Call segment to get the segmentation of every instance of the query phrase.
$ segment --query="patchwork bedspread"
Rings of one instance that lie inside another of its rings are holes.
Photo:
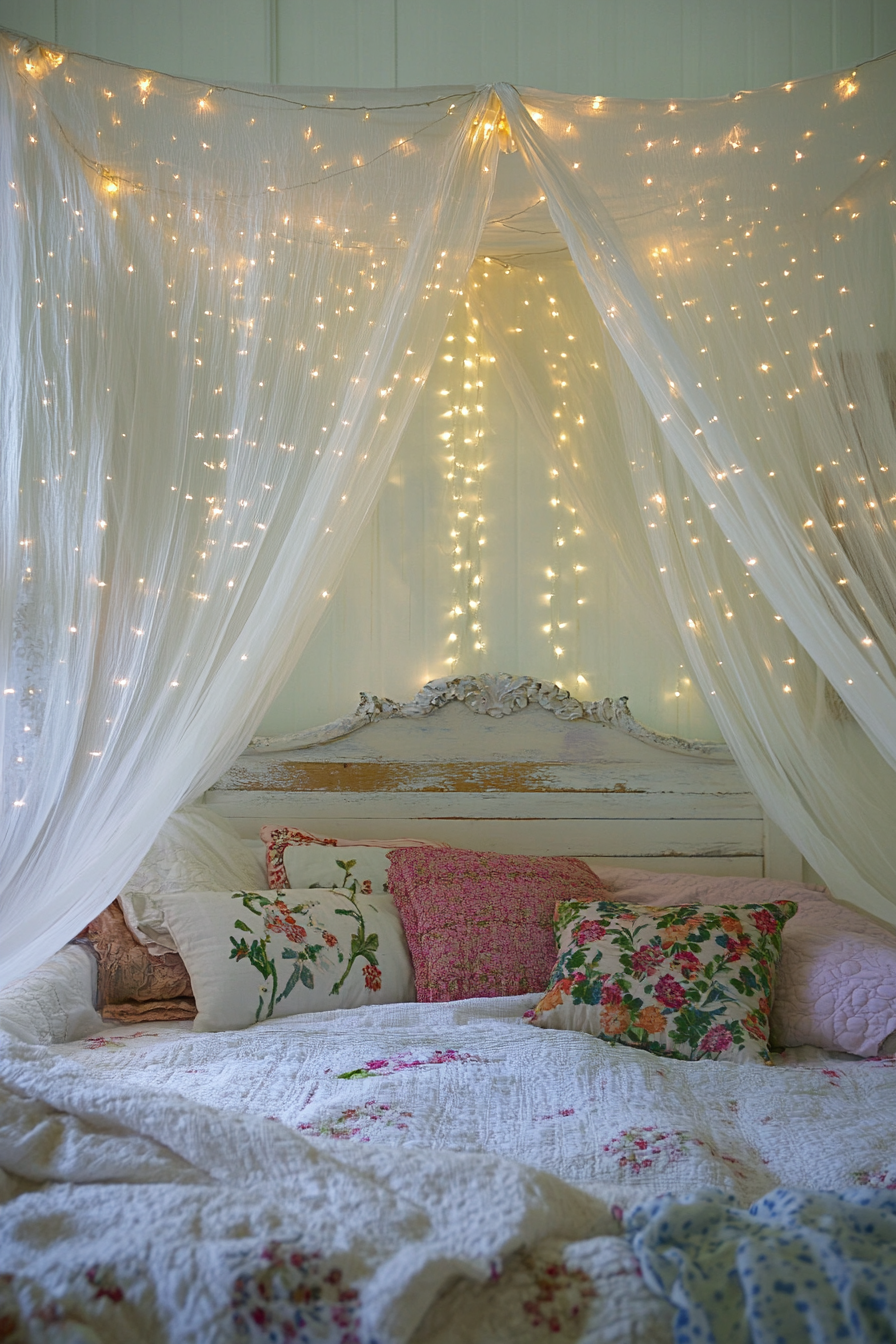
[[[0,1166],[14,1174],[0,1212],[0,1287],[34,1339],[41,1314],[68,1313],[89,1333],[63,1336],[86,1341],[124,1338],[114,1321],[144,1302],[140,1339],[410,1340],[439,1344],[554,1337],[608,1344],[671,1339],[672,1308],[646,1289],[617,1219],[621,1211],[661,1193],[716,1187],[745,1207],[775,1187],[896,1189],[896,1058],[857,1061],[806,1050],[779,1058],[774,1068],[660,1059],[576,1033],[534,1029],[521,1016],[536,997],[445,1004],[384,1006],[279,1020],[241,1032],[204,1035],[164,1027],[119,1031],[60,1047],[8,1044],[0,1054]]]

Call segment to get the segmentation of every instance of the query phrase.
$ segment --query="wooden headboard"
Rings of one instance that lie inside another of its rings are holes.
[[[614,865],[718,874],[802,878],[801,855],[768,819],[723,744],[703,743],[653,732],[631,716],[626,699],[580,702],[556,686],[527,677],[479,676],[429,682],[412,701],[399,703],[364,694],[356,713],[322,727],[284,738],[257,739],[205,796],[205,802],[245,837],[257,836],[261,824],[285,824],[339,838],[427,837],[468,848],[506,852],[563,854],[603,858]]]

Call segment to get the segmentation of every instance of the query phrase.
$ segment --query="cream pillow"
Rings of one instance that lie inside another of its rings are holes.
[[[164,892],[267,887],[264,867],[247,843],[243,840],[206,805],[186,805],[168,818],[141,864],[124,887],[124,891],[154,894]]]
[[[274,1018],[326,1010],[414,1000],[413,970],[400,919],[389,895],[363,896],[348,890],[336,891],[318,889],[255,892],[205,891],[161,894],[153,898],[188,970],[198,1010],[193,1030],[211,1031],[237,1029]]]

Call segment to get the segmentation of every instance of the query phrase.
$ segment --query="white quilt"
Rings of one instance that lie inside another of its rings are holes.
[[[124,1340],[425,1340],[432,1344],[556,1338],[603,1344],[670,1339],[671,1309],[646,1291],[610,1210],[659,1192],[711,1185],[732,1191],[743,1205],[778,1185],[896,1187],[896,1059],[855,1061],[802,1050],[771,1068],[659,1059],[580,1034],[535,1029],[521,1018],[532,998],[386,1006],[279,1020],[241,1032],[206,1035],[150,1025],[52,1048],[6,1042],[0,1061],[0,1166],[14,1174],[0,1209],[0,1292],[27,1339]],[[90,1333],[54,1335],[53,1312]]]

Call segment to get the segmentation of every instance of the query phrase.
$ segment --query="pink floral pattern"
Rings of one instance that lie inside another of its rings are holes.
[[[593,902],[604,888],[587,864],[577,859],[492,854],[458,849],[421,848],[394,850],[390,857],[389,886],[403,922],[415,969],[417,1000],[423,1003],[539,992],[547,986],[556,952],[551,916],[558,900],[569,903]]]
[[[892,1191],[896,1189],[896,1169],[886,1169],[884,1170],[864,1170],[853,1173],[852,1177],[856,1184],[876,1189]]]
[[[361,1142],[370,1142],[370,1132],[375,1131],[377,1138],[384,1129],[393,1128],[398,1131],[408,1131],[409,1127],[407,1121],[413,1118],[413,1112],[397,1109],[389,1103],[379,1103],[374,1099],[369,1099],[360,1105],[346,1108],[335,1116],[298,1124],[296,1129],[317,1136],[343,1140],[356,1139]]]
[[[768,1048],[769,1017],[774,974],[781,951],[782,928],[798,909],[791,900],[744,906],[635,907],[607,900],[595,900],[584,906],[579,902],[558,902],[554,919],[559,951],[548,990],[529,1017],[535,1025],[588,1031],[605,1039],[684,1059],[709,1058],[772,1063]]]
[[[652,1126],[632,1128],[621,1132],[602,1147],[603,1151],[616,1159],[619,1169],[636,1174],[653,1167],[663,1168],[682,1159],[688,1146],[703,1146],[701,1140],[694,1139],[684,1131],[676,1130],[662,1131]]]
[[[232,1321],[236,1338],[267,1344],[316,1344],[320,1340],[332,1344],[362,1344],[359,1292],[346,1282],[341,1268],[324,1260],[319,1252],[306,1252],[274,1241],[262,1250],[256,1263],[239,1274],[233,1284],[231,1296]]]
[[[545,1265],[537,1264],[531,1254],[525,1252],[521,1258],[523,1267],[531,1273],[534,1285],[523,1304],[526,1321],[533,1331],[559,1334],[566,1326],[583,1320],[586,1305],[598,1295],[591,1280],[582,1269],[570,1269],[563,1261],[553,1261]]]
[[[664,1130],[654,1126],[639,1126],[621,1131],[603,1146],[603,1152],[614,1158],[619,1169],[628,1174],[637,1175],[645,1170],[663,1171],[669,1166],[682,1160],[688,1156],[688,1150],[704,1149],[712,1156],[728,1163],[733,1168],[733,1174],[741,1179],[746,1179],[739,1159],[718,1153],[712,1146],[685,1131],[676,1129]]]
[[[95,1300],[106,1298],[115,1303],[122,1302],[125,1293],[118,1283],[114,1272],[111,1268],[96,1264],[86,1270],[86,1278],[94,1291],[92,1295]]]
[[[494,1062],[478,1055],[462,1052],[455,1049],[436,1049],[425,1057],[417,1058],[409,1051],[404,1051],[392,1056],[378,1059],[373,1059],[356,1068],[336,1075],[342,1079],[355,1079],[387,1075],[408,1069],[436,1065],[477,1063],[486,1064]]]
[[[343,951],[336,936],[316,923],[310,903],[287,904],[282,891],[276,891],[276,900],[262,893],[234,893],[233,899],[239,899],[248,913],[263,921],[263,937],[252,937],[253,931],[243,918],[235,921],[236,930],[252,938],[251,942],[244,936],[238,940],[231,935],[231,959],[237,962],[246,960],[261,975],[264,982],[256,1012],[256,1021],[262,1020],[267,982],[271,981],[271,992],[268,997],[266,1017],[271,1018],[276,1006],[300,984],[309,989],[314,987],[314,967],[329,968],[329,953],[334,953],[337,962],[344,965],[343,973],[330,989],[330,995],[338,995],[357,960],[362,959],[365,987],[373,993],[382,989],[382,972],[378,962],[379,936],[376,932],[367,933],[364,914],[358,903],[359,881],[351,875],[356,860],[337,861],[337,867],[342,870],[342,884],[337,890],[344,895],[346,906],[335,910],[334,914],[351,917],[355,924],[348,949]],[[277,963],[267,950],[273,935],[280,935],[295,946],[281,949],[281,959],[293,963],[292,971],[283,989],[279,992]],[[309,930],[322,939],[319,944],[309,940]]]

